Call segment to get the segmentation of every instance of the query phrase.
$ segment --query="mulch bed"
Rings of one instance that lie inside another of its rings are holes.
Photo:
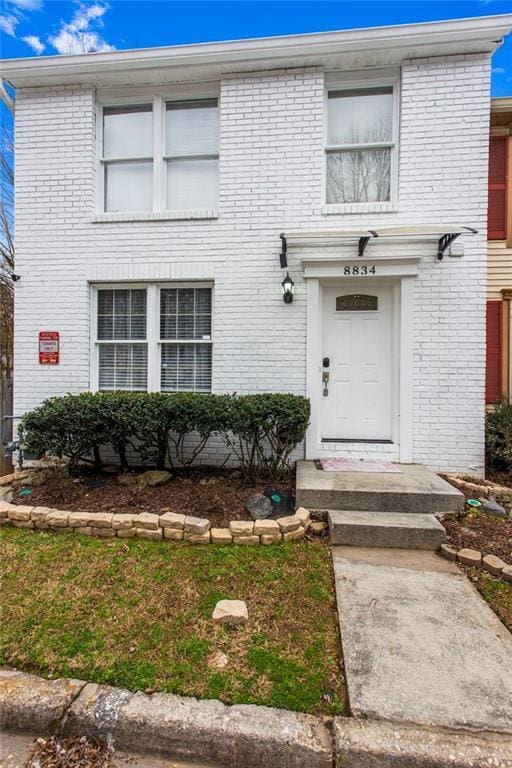
[[[443,525],[447,531],[447,542],[459,549],[465,547],[481,551],[483,555],[490,554],[496,555],[509,564],[512,564],[512,521],[491,516],[482,512],[472,512],[456,520],[443,520]]]
[[[39,738],[37,739],[26,768],[115,768],[115,764],[112,760],[112,751],[107,747],[88,740],[84,737],[78,738],[59,739],[52,737],[47,739]]]
[[[42,485],[31,485],[13,484],[13,503],[59,508],[72,511],[91,512],[125,513],[132,514],[146,512],[161,514],[167,511],[200,517],[207,517],[213,526],[226,527],[231,520],[250,519],[244,505],[251,495],[270,491],[268,485],[248,485],[241,480],[236,471],[201,468],[186,474],[175,473],[172,479],[163,485],[141,489],[137,482],[137,473],[116,475],[84,470],[74,477],[68,477],[64,473],[51,477]],[[271,489],[291,494],[293,486],[291,482],[278,483]],[[31,494],[24,494],[27,488]]]

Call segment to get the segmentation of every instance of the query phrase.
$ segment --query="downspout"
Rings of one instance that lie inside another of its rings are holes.
[[[14,113],[14,100],[10,96],[5,86],[6,81],[2,78],[0,78],[0,99],[13,115]]]

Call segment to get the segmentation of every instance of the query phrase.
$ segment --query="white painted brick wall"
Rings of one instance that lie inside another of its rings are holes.
[[[318,227],[364,227],[453,221],[479,228],[480,234],[465,241],[465,258],[435,262],[433,244],[427,247],[415,285],[414,366],[414,460],[440,469],[481,471],[483,462],[484,386],[484,324],[486,189],[489,97],[489,58],[481,54],[405,62],[402,71],[399,204],[397,212],[323,216],[323,184],[324,75],[320,71],[300,69],[230,77],[221,83],[219,219],[106,223],[95,223],[95,96],[92,88],[78,87],[18,90],[16,112],[16,203],[17,271],[22,277],[16,288],[15,411],[19,415],[49,396],[89,388],[89,280],[96,275],[213,277],[215,284],[213,383],[215,392],[305,391],[306,286],[296,254],[290,253],[290,272],[297,286],[293,304],[285,307],[280,293],[279,232]],[[56,367],[37,365],[38,330],[61,331],[61,364]]]

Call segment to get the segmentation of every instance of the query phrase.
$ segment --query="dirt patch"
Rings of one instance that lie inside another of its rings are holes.
[[[493,554],[503,559],[507,564],[512,564],[512,521],[491,516],[479,511],[468,514],[456,520],[442,520],[447,533],[447,541],[455,547],[460,548],[466,547],[478,550],[485,554]]]
[[[13,484],[13,503],[60,508],[72,511],[91,512],[125,513],[132,514],[142,512],[161,514],[167,511],[208,518],[213,526],[226,527],[231,520],[250,519],[245,507],[246,500],[255,493],[269,492],[269,486],[245,484],[233,470],[224,472],[202,468],[186,475],[175,474],[171,480],[160,486],[141,489],[137,481],[137,474],[127,474],[115,475],[84,470],[74,477],[53,477],[41,485]],[[274,485],[272,489],[290,495],[293,487],[291,481]]]

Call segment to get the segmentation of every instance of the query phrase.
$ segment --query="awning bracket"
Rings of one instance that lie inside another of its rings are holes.
[[[441,261],[450,245],[463,233],[460,232],[458,233],[447,233],[441,236],[438,242],[438,248],[437,259]],[[477,234],[477,230],[473,228],[469,227],[465,227],[465,229],[473,234]]]
[[[287,268],[287,242],[285,234],[282,233],[280,234],[281,244],[280,263],[281,269]]]

